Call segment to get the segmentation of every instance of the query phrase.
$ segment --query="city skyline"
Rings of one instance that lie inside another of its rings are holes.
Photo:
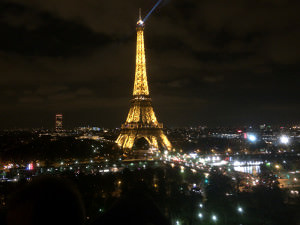
[[[163,1],[147,21],[146,36],[147,67],[150,83],[151,95],[160,121],[169,126],[257,124],[261,123],[286,124],[299,123],[299,114],[300,110],[298,89],[299,55],[298,40],[299,32],[297,7],[299,3],[295,1],[293,5],[278,1],[265,1],[255,4],[245,0],[229,2],[227,8],[219,1],[188,1],[184,3],[175,1]],[[87,2],[83,10],[78,0],[73,4],[69,1],[30,2],[19,0],[7,0],[0,3],[1,20],[0,25],[3,34],[0,38],[1,96],[0,100],[1,128],[28,127],[53,127],[54,113],[61,112],[64,116],[64,126],[71,127],[86,125],[95,125],[109,127],[118,127],[124,121],[128,106],[134,75],[135,45],[135,23],[137,19],[137,11],[140,6],[144,17],[154,4],[151,0],[126,3],[119,1],[91,3]]]
[[[300,224],[300,106],[299,101],[300,39],[300,1],[268,0],[255,1],[247,0],[135,0],[131,1],[59,0],[1,0],[0,5],[0,176],[0,224],[51,224],[96,225],[107,224],[158,225],[239,224],[256,225],[260,224],[289,225]]]

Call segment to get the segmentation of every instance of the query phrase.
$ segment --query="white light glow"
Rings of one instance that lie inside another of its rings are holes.
[[[248,134],[248,138],[251,142],[255,142],[257,139],[257,137],[255,135],[251,134],[249,136]]]
[[[243,208],[242,207],[238,207],[238,211],[239,213],[243,213]]]
[[[284,135],[280,137],[280,142],[283,144],[288,144],[289,142],[289,138],[286,136]]]
[[[213,221],[217,221],[217,219],[216,215],[213,215],[212,218]]]

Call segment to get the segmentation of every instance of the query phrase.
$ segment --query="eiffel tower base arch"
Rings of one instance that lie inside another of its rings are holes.
[[[136,140],[141,138],[145,138],[149,144],[151,149],[156,150],[162,149],[171,150],[171,144],[161,128],[148,128],[146,129],[122,129],[122,130],[116,142],[119,146],[121,148],[125,150],[128,149],[128,150],[132,149],[133,145]]]

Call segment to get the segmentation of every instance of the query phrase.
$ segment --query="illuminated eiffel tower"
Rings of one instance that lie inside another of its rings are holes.
[[[144,46],[144,23],[140,17],[136,27],[137,33],[136,61],[135,77],[133,95],[129,112],[125,123],[121,127],[121,132],[116,141],[119,146],[124,149],[131,150],[137,140],[143,138],[148,142],[150,149],[164,149],[171,150],[171,144],[166,136],[163,132],[163,124],[158,122],[153,109],[152,105],[152,101],[150,97],[149,92],[146,71],[145,51]]]

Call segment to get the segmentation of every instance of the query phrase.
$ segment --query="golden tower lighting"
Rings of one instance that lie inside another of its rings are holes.
[[[121,127],[121,132],[116,141],[119,146],[124,149],[132,149],[135,141],[141,138],[145,138],[149,145],[153,149],[157,149],[161,148],[171,150],[171,144],[166,136],[163,132],[163,124],[158,122],[153,109],[152,105],[152,101],[149,94],[148,81],[147,83],[146,64],[144,42],[144,23],[140,17],[136,27],[137,33],[136,58],[135,78],[134,85],[133,94],[133,98],[131,101],[130,109],[125,123]]]

